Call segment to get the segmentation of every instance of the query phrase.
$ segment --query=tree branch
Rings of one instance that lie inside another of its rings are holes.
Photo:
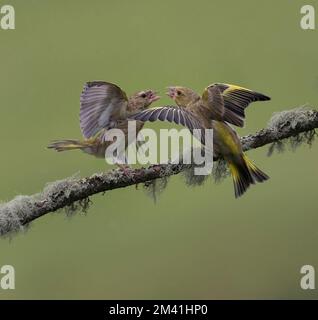
[[[0,235],[3,235],[21,230],[32,221],[50,212],[56,211],[62,208],[69,208],[73,211],[79,208],[85,211],[89,203],[89,197],[95,194],[115,189],[122,188],[178,174],[192,165],[182,164],[168,164],[164,165],[153,165],[147,168],[132,169],[128,175],[117,169],[104,173],[95,174],[89,177],[80,179],[72,177],[64,180],[54,182],[47,185],[41,193],[29,196],[18,196],[6,203],[0,204]],[[245,151],[261,147],[265,145],[279,142],[287,138],[298,137],[305,134],[306,142],[311,143],[315,133],[315,128],[318,128],[318,112],[315,110],[307,110],[303,108],[299,108],[274,114],[267,127],[255,133],[241,138],[242,143]]]

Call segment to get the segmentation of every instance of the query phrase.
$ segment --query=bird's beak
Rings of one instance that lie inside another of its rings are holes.
[[[152,90],[150,90],[147,92],[149,100],[151,103],[156,101],[160,99],[160,96],[157,94],[159,93]]]
[[[177,95],[176,94],[176,88],[174,87],[168,87],[167,90],[168,88],[168,92],[166,94],[171,98],[174,100],[175,99]]]

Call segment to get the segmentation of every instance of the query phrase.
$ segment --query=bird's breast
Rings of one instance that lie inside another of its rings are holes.
[[[213,138],[214,144],[217,149],[223,156],[228,157],[233,155],[240,154],[242,151],[241,143],[237,135],[233,129],[227,124],[223,122],[219,121],[212,120],[213,136]]]

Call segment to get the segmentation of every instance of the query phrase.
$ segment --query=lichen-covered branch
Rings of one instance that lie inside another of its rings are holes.
[[[131,169],[128,174],[118,169],[103,173],[95,174],[90,177],[84,178],[79,178],[73,177],[47,184],[42,192],[34,195],[26,196],[18,196],[6,203],[0,204],[0,235],[4,235],[9,233],[18,231],[22,229],[34,220],[50,212],[54,212],[62,208],[72,211],[79,209],[85,211],[88,207],[90,201],[89,197],[95,194],[129,186],[143,183],[147,186],[152,185],[153,181],[163,180],[167,177],[178,174],[183,171],[187,171],[192,165],[178,164],[167,164],[165,165],[153,165],[147,168]],[[315,135],[315,129],[318,128],[318,111],[299,108],[274,114],[267,127],[253,134],[241,138],[244,150],[248,150],[257,148],[270,144],[270,154],[274,151],[275,145],[280,144],[283,140],[288,138],[297,143],[306,142],[310,145]],[[203,179],[191,183],[191,175],[187,177],[190,184],[200,184]],[[223,169],[217,168],[222,173]]]
[[[305,141],[310,144],[315,135],[315,130],[318,125],[318,112],[315,110],[309,110],[305,107],[303,107],[277,113],[274,113],[268,124],[267,128],[261,130],[255,134],[248,135],[241,138],[244,150],[255,149],[287,138],[296,137],[302,138],[304,133],[304,138],[309,138]]]

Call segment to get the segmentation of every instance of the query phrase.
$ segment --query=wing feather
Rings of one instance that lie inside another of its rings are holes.
[[[217,120],[222,120],[224,116],[225,111],[224,106],[224,100],[220,90],[217,85],[209,85],[204,92],[202,97],[204,102],[208,105],[209,109],[212,111],[211,116],[212,119]]]
[[[173,123],[180,124],[186,127],[193,133],[193,129],[201,129],[201,142],[204,143],[204,128],[200,121],[192,112],[185,109],[181,107],[173,106],[164,106],[153,109],[149,109],[137,112],[129,116],[129,119],[137,120],[145,122],[148,121],[153,122],[158,120],[163,121],[167,121]]]
[[[217,87],[220,91],[224,101],[224,109],[223,120],[240,127],[244,126],[245,113],[245,109],[249,106],[250,103],[258,101],[265,101],[270,100],[270,97],[258,92],[253,91],[249,89],[234,85],[221,83],[215,83],[208,87]]]
[[[80,99],[80,125],[83,136],[87,139],[92,137],[103,128],[109,128],[112,121],[115,121],[124,116],[126,113],[128,103],[126,94],[116,85],[111,83],[100,81],[95,81],[93,82],[87,82],[84,86]]]

